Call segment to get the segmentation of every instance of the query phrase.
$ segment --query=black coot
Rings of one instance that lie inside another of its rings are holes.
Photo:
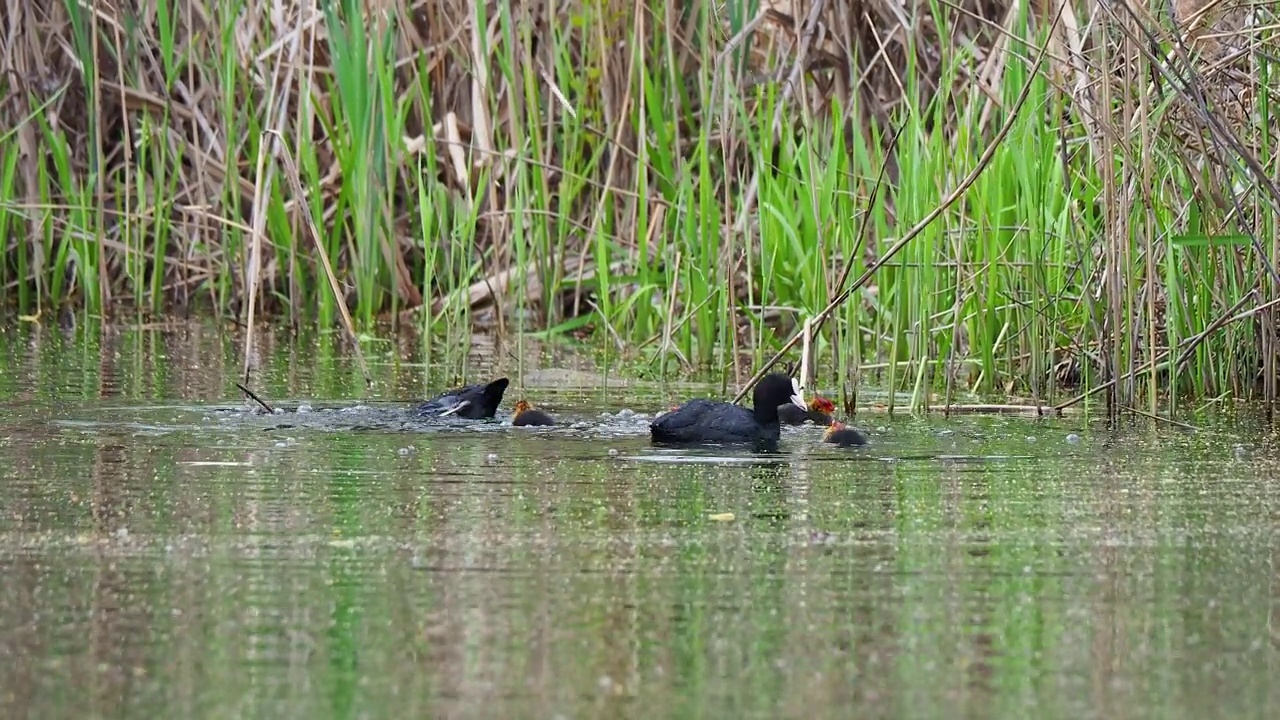
[[[780,435],[778,408],[785,403],[805,409],[802,395],[791,378],[779,373],[772,373],[763,378],[755,388],[753,398],[754,410],[750,411],[731,403],[702,399],[691,400],[673,410],[658,417],[650,425],[651,439],[654,444],[679,445],[710,443],[749,443],[768,449],[775,447]]]
[[[503,377],[486,384],[476,384],[448,391],[419,405],[414,411],[417,415],[434,417],[449,416],[471,419],[493,418],[509,383],[508,378]]]
[[[807,421],[820,426],[829,426],[833,421],[833,414],[835,410],[835,404],[830,400],[821,396],[815,396],[809,401],[807,409],[796,408],[794,404],[788,403],[779,406],[778,413],[781,423],[789,425],[802,425]]]
[[[556,423],[551,416],[522,399],[516,403],[512,419],[512,426],[552,426]]]
[[[841,447],[845,447],[860,446],[866,444],[867,440],[865,436],[859,431],[835,420],[824,434],[823,438],[823,442],[835,444]]]

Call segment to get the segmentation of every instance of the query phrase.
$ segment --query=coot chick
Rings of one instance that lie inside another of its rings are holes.
[[[866,444],[867,438],[861,432],[838,421],[833,421],[828,429],[823,436],[823,442],[835,444],[841,447],[847,447],[860,446]]]
[[[778,413],[781,422],[788,425],[803,425],[807,420],[818,426],[829,426],[833,421],[833,414],[835,410],[835,404],[825,397],[815,396],[809,401],[807,409],[799,409],[789,402],[779,406]]]
[[[486,384],[471,385],[445,392],[423,403],[414,410],[418,416],[452,416],[469,419],[493,418],[509,383],[508,378],[503,377]]]
[[[761,380],[754,390],[752,411],[731,403],[702,399],[688,401],[674,410],[657,417],[650,425],[652,443],[656,444],[679,445],[707,443],[748,443],[767,449],[775,448],[780,434],[778,407],[786,402],[805,409],[802,393],[789,376],[773,372]]]
[[[535,408],[525,400],[521,400],[516,403],[512,420],[512,426],[552,426],[556,424],[554,420],[549,414],[539,409]]]

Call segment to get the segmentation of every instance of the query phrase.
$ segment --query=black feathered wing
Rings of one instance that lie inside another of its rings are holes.
[[[704,399],[695,399],[657,418],[650,424],[651,438],[654,442],[678,444],[683,443],[734,443],[753,442],[769,435],[766,429],[758,425],[752,412],[740,406],[729,403]]]
[[[420,416],[440,416],[446,413],[460,418],[477,419],[493,418],[509,383],[506,377],[488,383],[471,385],[445,392],[417,406],[414,412]],[[464,402],[462,407],[457,407]]]

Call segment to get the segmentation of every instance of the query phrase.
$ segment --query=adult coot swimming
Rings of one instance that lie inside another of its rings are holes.
[[[809,401],[807,409],[798,408],[793,404],[788,402],[779,406],[778,413],[781,423],[789,425],[803,425],[807,420],[818,426],[829,426],[833,421],[833,414],[835,410],[835,404],[830,400],[821,396],[815,396]]]
[[[452,416],[470,419],[493,418],[509,383],[508,378],[502,377],[488,383],[471,385],[445,392],[419,405],[414,412],[420,416]]]
[[[866,444],[867,440],[865,436],[859,431],[840,422],[834,421],[823,435],[823,442],[830,443],[843,447],[860,446]]]
[[[654,444],[679,445],[714,443],[748,443],[764,449],[772,449],[776,446],[780,433],[778,406],[788,403],[806,410],[802,394],[794,381],[786,375],[774,372],[761,380],[755,388],[753,397],[754,411],[749,411],[735,404],[707,399],[694,399],[658,417],[650,425],[651,439]]]
[[[551,426],[555,425],[555,421],[550,415],[543,411],[534,407],[525,400],[522,399],[516,403],[512,420],[512,426]]]

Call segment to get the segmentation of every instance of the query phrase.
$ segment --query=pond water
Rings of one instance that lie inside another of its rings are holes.
[[[734,450],[675,452],[649,447],[645,422],[620,409],[648,413],[707,388],[601,379],[589,361],[545,348],[530,350],[524,375],[479,361],[498,354],[479,346],[467,368],[472,380],[500,370],[514,378],[502,411],[526,396],[571,424],[546,430],[491,425],[433,431],[406,421],[406,402],[436,388],[410,347],[388,343],[369,355],[376,388],[366,395],[355,365],[331,336],[291,340],[285,332],[263,336],[254,388],[289,411],[272,416],[251,413],[236,392],[243,338],[207,324],[105,331],[9,330],[0,336],[0,711],[2,717],[300,717],[1153,718],[1268,717],[1280,696],[1279,491],[1274,437],[1257,420],[1232,412],[1193,418],[1200,431],[1139,424],[1112,431],[1078,416],[1049,421],[993,417],[859,417],[873,444],[857,450],[820,446],[816,429],[787,430],[780,455],[765,458]]]

